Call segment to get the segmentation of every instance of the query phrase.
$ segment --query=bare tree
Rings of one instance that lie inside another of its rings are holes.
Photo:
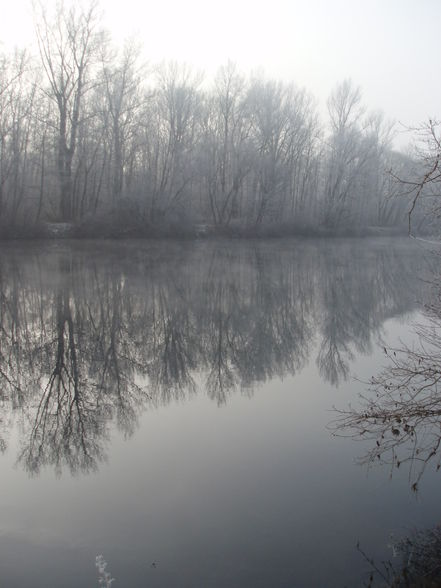
[[[370,135],[366,134],[363,120],[364,110],[361,104],[361,92],[359,88],[354,88],[350,80],[346,80],[338,85],[331,95],[328,101],[328,109],[331,126],[331,134],[328,141],[328,150],[324,195],[324,224],[329,227],[334,228],[354,221],[353,215],[354,199],[357,193],[360,179],[367,163],[373,154],[375,143]]]
[[[208,192],[209,206],[212,220],[216,226],[228,226],[233,217],[238,215],[239,201],[245,180],[251,169],[252,152],[251,147],[251,120],[248,114],[248,109],[246,99],[246,81],[239,73],[234,63],[228,62],[225,66],[221,67],[216,75],[214,94],[206,102],[207,113],[205,118],[201,148],[203,152],[202,156],[203,174]]]
[[[429,217],[429,222],[439,218],[441,210],[439,202],[441,194],[441,121],[434,119],[430,119],[416,128],[408,129],[416,135],[416,144],[414,148],[414,157],[416,165],[412,171],[412,175],[403,175],[398,172],[390,172],[402,187],[401,194],[407,197],[409,201],[408,215],[408,232],[412,235],[412,220],[417,212],[418,213],[420,225]],[[419,204],[420,210],[416,209]]]
[[[248,212],[248,216],[252,216],[256,226],[266,221],[281,222],[292,219],[298,214],[302,214],[304,220],[306,210],[310,204],[305,201],[308,196],[315,200],[317,189],[312,194],[309,189],[313,179],[312,174],[316,157],[317,123],[310,97],[304,91],[296,90],[294,86],[258,79],[254,79],[248,93],[248,102],[253,123],[252,136],[256,152],[253,169],[256,187],[251,196],[254,212]]]
[[[397,348],[383,348],[390,364],[369,382],[368,393],[361,398],[361,405],[357,408],[337,409],[338,416],[331,426],[336,435],[347,436],[369,442],[368,449],[359,461],[363,464],[383,463],[389,465],[392,470],[409,465],[409,478],[413,490],[417,491],[419,482],[429,464],[434,461],[437,471],[441,465],[441,296],[439,293],[437,299],[425,308],[426,321],[415,326],[415,333],[420,341],[418,346],[403,345]]]
[[[66,221],[72,220],[74,216],[73,189],[73,162],[78,140],[78,133],[84,107],[84,98],[91,86],[90,70],[98,44],[102,41],[102,36],[97,29],[98,4],[94,0],[86,9],[71,7],[67,8],[61,3],[57,4],[54,16],[50,19],[42,3],[35,6],[36,30],[41,60],[49,86],[45,90],[48,97],[56,103],[58,115],[57,129],[58,131],[57,166],[60,189],[59,203],[61,218]]]
[[[26,51],[15,51],[11,56],[0,56],[0,218],[13,223],[17,220],[18,212],[23,205],[26,194],[26,184],[29,179],[29,164],[32,154],[31,135],[34,122],[35,90],[35,84],[31,75],[30,58]]]
[[[186,212],[186,206],[195,174],[193,154],[198,138],[200,99],[198,88],[202,80],[201,74],[194,72],[188,65],[171,62],[160,64],[156,72],[157,85],[146,109],[147,120],[143,121],[144,136],[140,148],[143,165],[141,172],[144,181],[143,191],[146,197],[150,221],[161,223],[174,212],[181,218]]]
[[[139,63],[139,47],[128,42],[121,51],[111,49],[103,32],[99,30],[96,0],[84,7],[58,3],[53,14],[47,14],[43,0],[35,0],[36,29],[41,67],[36,78],[24,55],[0,57],[0,214],[5,225],[9,220],[33,223],[45,220],[82,221],[83,227],[94,226],[94,216],[104,227],[145,231],[152,228],[179,227],[186,220],[189,225],[210,223],[221,229],[252,230],[307,227],[316,228],[322,223],[333,230],[376,223],[389,225],[399,223],[403,205],[410,203],[409,219],[419,201],[435,203],[439,181],[440,138],[436,121],[419,130],[426,143],[419,152],[412,175],[395,170],[409,196],[398,206],[397,185],[382,172],[397,160],[389,144],[388,126],[379,115],[364,115],[360,90],[347,81],[338,86],[328,100],[330,132],[324,141],[312,96],[292,85],[254,77],[246,79],[231,61],[219,69],[212,86],[202,85],[202,77],[187,67],[172,63],[159,65],[147,88],[145,70]],[[419,218],[424,207],[417,205]]]
[[[143,65],[140,62],[140,47],[132,40],[128,40],[120,53],[115,56],[104,56],[102,71],[104,94],[104,102],[101,114],[104,128],[110,144],[110,188],[112,205],[118,204],[122,198],[124,186],[128,181],[127,174],[132,151],[130,146],[136,136],[140,122],[139,118],[140,110],[145,102],[145,97],[141,91]]]

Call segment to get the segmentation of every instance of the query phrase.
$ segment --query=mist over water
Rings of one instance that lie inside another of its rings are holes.
[[[130,242],[9,244],[0,252],[1,441],[4,454],[0,461],[4,483],[0,509],[4,516],[0,541],[6,585],[56,585],[94,585],[93,557],[103,552],[120,586],[269,586],[361,585],[365,564],[354,547],[358,539],[375,555],[386,557],[389,533],[416,525],[430,525],[439,507],[436,498],[436,479],[428,472],[419,502],[411,496],[405,470],[390,478],[380,467],[370,472],[353,464],[364,445],[333,437],[327,428],[334,407],[356,402],[365,389],[352,375],[368,380],[384,361],[383,343],[411,337],[410,320],[431,294],[426,278],[435,262],[430,253],[406,240],[283,240],[271,241]],[[16,567],[11,552],[21,556],[22,564]]]

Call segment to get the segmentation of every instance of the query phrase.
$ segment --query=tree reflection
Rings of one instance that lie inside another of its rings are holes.
[[[367,452],[359,460],[363,465],[377,462],[389,465],[393,469],[408,466],[410,482],[414,491],[418,490],[418,484],[429,463],[433,463],[437,471],[441,466],[441,299],[441,288],[436,285],[437,299],[425,307],[425,321],[413,327],[419,343],[416,347],[403,344],[398,348],[384,349],[389,365],[369,383],[369,394],[362,398],[361,407],[338,410],[339,416],[333,425],[336,434],[370,441]]]
[[[408,286],[419,268],[420,256],[406,256],[406,264],[393,247],[368,249],[362,243],[310,244],[287,242],[229,244],[215,241],[203,243],[171,244],[146,243],[94,245],[93,251],[82,245],[49,245],[21,251],[15,246],[0,253],[0,323],[1,447],[5,447],[11,410],[20,415],[21,447],[19,462],[31,473],[38,473],[42,467],[51,466],[57,471],[86,472],[96,469],[107,453],[106,446],[112,421],[124,435],[133,435],[140,412],[147,406],[157,406],[185,398],[201,388],[220,405],[236,390],[248,394],[264,381],[297,373],[318,349],[317,363],[322,377],[334,385],[347,376],[353,350],[367,351],[387,318],[412,307],[418,294]]]
[[[102,414],[103,407],[97,407],[93,400],[87,392],[87,383],[83,378],[79,363],[78,339],[76,335],[69,292],[65,284],[56,294],[55,304],[56,322],[55,337],[52,342],[54,366],[50,372],[38,403],[34,420],[29,437],[29,443],[25,445],[19,459],[30,472],[37,473],[42,465],[53,464],[58,472],[65,463],[73,473],[77,470],[88,471],[95,468],[102,455],[101,441],[103,437]]]
[[[440,586],[441,580],[441,529],[439,525],[432,528],[424,529],[416,529],[409,535],[397,540],[393,539],[392,544],[388,546],[392,548],[392,559],[377,562],[371,557],[357,543],[357,549],[369,566],[368,579],[363,585],[369,588],[376,586],[391,588],[427,588]]]

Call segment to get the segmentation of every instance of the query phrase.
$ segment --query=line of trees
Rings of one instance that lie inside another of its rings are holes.
[[[0,224],[4,225],[32,225],[46,220],[82,223],[98,218],[117,219],[119,223],[134,222],[146,226],[207,224],[220,228],[240,227],[250,229],[282,225],[336,228],[373,225],[390,226],[405,224],[409,198],[396,198],[400,188],[386,171],[391,168],[403,176],[409,158],[391,149],[392,127],[379,113],[367,113],[363,107],[360,90],[349,81],[338,84],[328,100],[329,122],[321,123],[313,96],[293,85],[252,75],[245,77],[232,62],[220,67],[211,86],[190,67],[169,63],[149,68],[140,61],[141,49],[133,41],[114,49],[108,35],[100,29],[98,5],[92,2],[86,9],[58,7],[55,14],[48,16],[41,4],[35,21],[39,55],[34,57],[25,51],[0,56]]]

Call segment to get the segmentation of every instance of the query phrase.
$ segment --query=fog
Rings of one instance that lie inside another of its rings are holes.
[[[0,442],[2,475],[0,568],[7,585],[92,585],[90,561],[103,552],[124,586],[310,586],[372,585],[376,561],[386,562],[388,533],[399,528],[430,529],[393,545],[404,554],[424,542],[439,514],[439,307],[436,303],[439,257],[429,253],[440,234],[441,120],[437,117],[441,88],[438,72],[440,5],[436,0],[412,1],[279,0],[212,3],[169,0],[160,3],[18,0],[3,10],[0,28]],[[364,467],[380,466],[369,479],[352,465],[356,457]],[[410,490],[425,494],[425,503],[408,503]]]
[[[111,1],[102,4],[101,22],[119,45],[128,37],[134,35],[142,42],[144,58],[152,63],[172,59],[184,61],[204,70],[210,78],[221,64],[232,58],[246,73],[262,67],[268,76],[294,82],[299,86],[308,88],[318,98],[321,111],[326,113],[326,99],[337,81],[351,76],[363,89],[369,108],[383,110],[387,116],[407,125],[413,125],[438,112],[441,89],[438,77],[432,74],[438,69],[438,26],[441,8],[437,0],[427,0],[417,3],[410,0],[371,1],[368,7],[362,1],[338,0],[331,3],[324,0],[276,0],[272,2],[242,0],[238,2],[227,0],[221,4],[190,0],[185,3],[174,0],[144,5],[133,0],[122,3]],[[32,3],[27,0],[18,0],[4,7],[0,24],[0,39],[6,47],[35,45]],[[45,0],[44,6],[55,6],[55,0]]]
[[[164,51],[160,61],[145,61],[147,35],[122,42],[105,27],[105,14],[96,3],[75,6],[35,3],[33,9],[33,42],[1,55],[0,132],[0,218],[3,236],[46,235],[53,230],[84,236],[198,235],[215,232],[244,235],[317,233],[321,231],[361,233],[371,227],[405,229],[406,215],[411,208],[420,230],[428,227],[424,220],[427,209],[413,206],[413,195],[403,188],[406,181],[415,186],[425,176],[427,160],[415,151],[399,152],[395,145],[397,125],[379,110],[370,108],[359,85],[335,67],[322,68],[331,83],[324,110],[323,101],[294,77],[279,79],[277,68],[253,69],[239,50],[237,61],[229,59],[214,67],[215,59],[224,55],[203,51],[212,66],[211,74],[203,75],[196,58],[193,64],[175,60],[165,59],[182,47],[172,25],[169,37],[171,51]],[[269,14],[267,43],[260,44],[272,56],[280,17],[287,17],[286,9],[279,15]],[[318,54],[303,31],[304,63],[310,69]],[[359,43],[350,52],[365,69],[367,53],[359,54]],[[233,21],[231,43],[224,44],[235,53],[237,21]],[[327,10],[322,6],[315,34],[319,35]],[[342,37],[326,37],[333,47],[342,49]],[[258,30],[263,28],[262,6],[256,8]],[[239,37],[249,52],[248,35],[256,35],[254,31]],[[307,22],[311,15],[302,4],[299,10]],[[224,15],[216,18],[216,27],[227,24]],[[68,225],[48,229],[47,223],[62,222]],[[110,6],[108,21],[116,18],[115,7]],[[184,31],[188,16],[179,10]],[[348,13],[342,13],[342,27],[347,26]],[[356,26],[345,34],[348,40],[355,34]],[[239,20],[245,18],[244,6],[238,10]],[[207,15],[202,9],[199,14],[202,26]],[[196,38],[188,44],[201,50]],[[279,57],[292,49],[280,47]],[[282,39],[288,38],[284,19]],[[346,62],[335,54],[335,64]],[[401,15],[412,16],[408,6]],[[378,47],[372,54],[378,64]]]

